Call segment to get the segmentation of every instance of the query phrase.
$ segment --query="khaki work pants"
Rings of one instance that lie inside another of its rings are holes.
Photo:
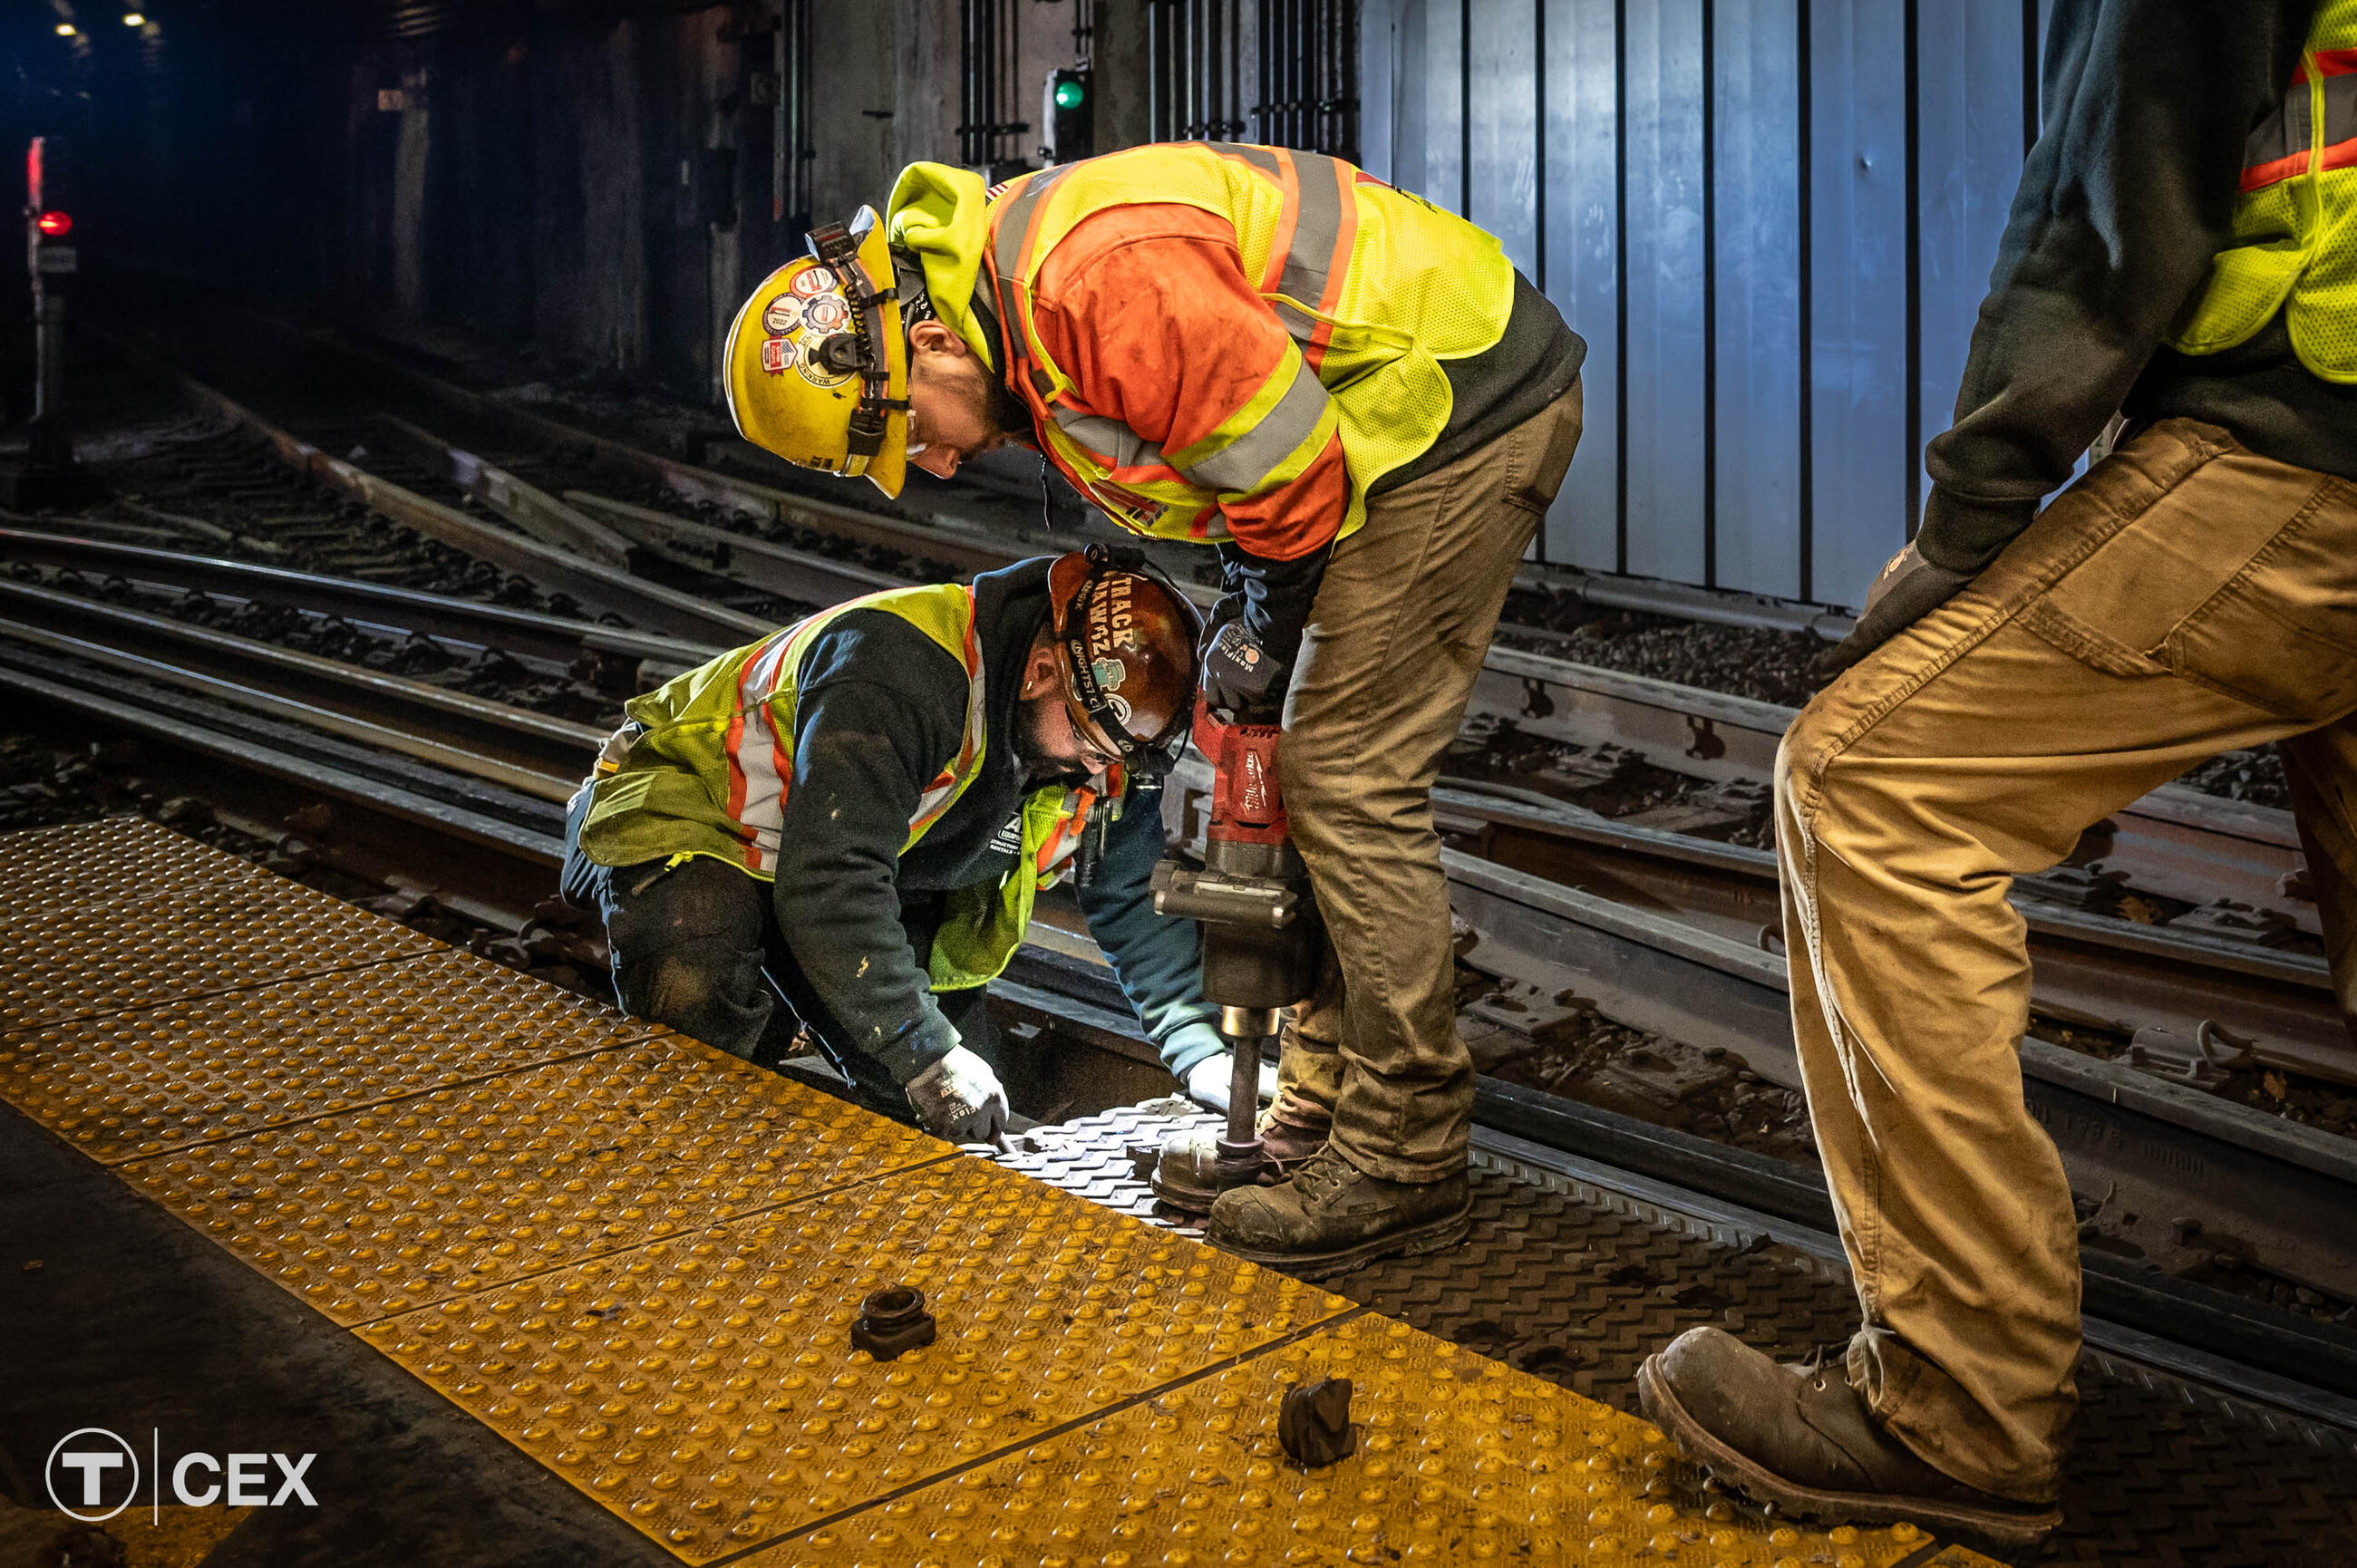
[[[1475,1072],[1456,1023],[1448,894],[1429,798],[1445,749],[1457,734],[1517,566],[1573,458],[1582,423],[1578,383],[1545,409],[1465,457],[1370,500],[1365,524],[1336,547],[1318,594],[1286,706],[1280,774],[1294,839],[1305,861],[1334,950],[1317,994],[1297,1011],[1281,1048],[1278,1115],[1311,1127],[1331,1120],[1333,1146],[1361,1171],[1413,1183],[1443,1178],[1464,1166]]]
[[[1965,1483],[2028,1502],[2053,1497],[2080,1347],[2080,1286],[2072,1198],[2055,1148],[2024,1107],[2018,1055],[2031,987],[2023,919],[2006,900],[2011,877],[2057,865],[2088,826],[2219,751],[2280,740],[2345,1012],[2352,995],[2351,893],[2357,875],[2357,486],[2251,455],[2216,427],[2174,419],[2143,432],[2067,491],[1965,591],[1853,668],[1807,705],[1784,739],[1775,789],[1795,1026],[1811,1110],[1865,1317],[1847,1356],[1850,1377],[1885,1424],[1929,1463]]]

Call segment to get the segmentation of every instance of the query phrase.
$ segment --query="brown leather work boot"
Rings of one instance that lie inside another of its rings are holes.
[[[1272,1110],[1262,1112],[1256,1128],[1265,1154],[1274,1162],[1281,1176],[1290,1176],[1297,1168],[1327,1145],[1330,1132],[1330,1122],[1309,1125],[1297,1122]]]
[[[1638,1376],[1643,1412],[1721,1482],[1792,1515],[1828,1524],[1880,1524],[1905,1521],[1977,1536],[2007,1548],[2036,1544],[2061,1523],[2061,1510],[2052,1501],[2022,1502],[1969,1487],[1932,1467],[1878,1425],[1838,1368],[1781,1364],[1713,1326],[1688,1330],[1643,1363]]]
[[[1401,1183],[1362,1173],[1329,1147],[1310,1155],[1288,1179],[1271,1187],[1243,1187],[1222,1194],[1211,1210],[1205,1239],[1238,1256],[1314,1281],[1383,1257],[1436,1251],[1458,1242],[1469,1229],[1470,1188],[1464,1170],[1430,1183]]]

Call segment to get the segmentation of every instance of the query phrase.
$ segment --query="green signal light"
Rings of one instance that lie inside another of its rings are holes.
[[[1078,81],[1067,80],[1057,83],[1054,93],[1054,102],[1059,108],[1071,109],[1080,106],[1085,96],[1085,89]]]

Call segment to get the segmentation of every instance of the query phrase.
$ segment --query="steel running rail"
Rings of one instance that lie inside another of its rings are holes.
[[[481,909],[529,910],[563,854],[557,811],[544,796],[453,774],[449,757],[382,755],[302,713],[216,688],[193,692],[145,666],[145,656],[55,636],[33,647],[1,627],[0,684],[209,760],[214,787],[229,773],[250,774],[331,796],[409,842],[388,851],[385,828],[358,833],[361,864],[444,868],[455,862],[486,888],[469,901]],[[2081,1180],[2111,1179],[2150,1213],[2199,1212],[2218,1234],[2235,1233],[2262,1262],[2295,1267],[2320,1246],[2315,1227],[2346,1214],[2357,1162],[2330,1140],[2051,1047],[2029,1052],[2032,1094]],[[1476,956],[1543,985],[1557,979],[1615,997],[1603,1010],[1641,1021],[1645,996],[1684,1011],[1655,1025],[1700,1015],[1735,1032],[1754,1061],[1790,1049],[1778,962],[1729,940],[1490,865],[1451,856],[1452,895],[1482,934]],[[2342,1334],[2243,1300],[2093,1258],[2089,1303],[2121,1326],[2096,1326],[2090,1337],[2330,1420],[2357,1409],[2333,1393],[2357,1393],[2357,1348]],[[1487,1079],[1480,1089],[1483,1137],[1524,1136],[1822,1231],[1824,1202],[1813,1173]],[[207,632],[24,585],[9,585],[8,601],[209,650],[221,659],[253,657],[276,672],[383,693],[363,671],[334,676],[284,650]],[[1116,1004],[1065,983],[1086,940],[1042,931],[1018,984],[1002,988],[1002,1002],[1102,1036],[1135,1036],[1135,1025]],[[427,702],[440,723],[460,714],[568,746],[592,733],[466,700],[460,706]],[[2190,1334],[2212,1353],[2177,1352],[2160,1342]],[[2221,1354],[2260,1369],[2240,1378]]]

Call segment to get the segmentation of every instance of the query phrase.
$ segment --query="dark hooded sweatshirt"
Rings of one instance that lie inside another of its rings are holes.
[[[2314,9],[2312,0],[2058,0],[2044,67],[2042,134],[2026,163],[1973,338],[1952,429],[1929,443],[1925,464],[1933,482],[1917,542],[1926,559],[1960,571],[1978,571],[2029,524],[2041,498],[2060,488],[2115,409],[2141,421],[2184,415],[2220,425],[2261,456],[2357,479],[2357,389],[2325,382],[2298,363],[2280,314],[2249,342],[2224,353],[2188,357],[2161,346],[2161,338],[2201,295],[2213,254],[2228,244],[2247,137],[2277,108],[2298,66]]]
[[[911,944],[910,929],[931,929],[921,911],[942,892],[998,878],[1016,865],[1020,809],[1029,791],[1013,745],[1022,673],[1036,632],[1048,616],[1046,556],[975,578],[976,628],[985,675],[985,769],[917,844],[900,853],[921,792],[956,756],[963,739],[968,682],[962,663],[903,618],[877,609],[843,614],[807,650],[798,682],[793,777],[785,802],[774,893],[779,927],[809,983],[850,1035],[845,1042],[878,1058],[904,1084],[950,1050],[958,1037],[931,998],[924,953]],[[1091,930],[1174,1072],[1182,1073],[1216,1047],[1204,1025],[1217,1017],[1200,993],[1200,940],[1195,923],[1155,915],[1147,883],[1162,845],[1159,789],[1133,786],[1122,817],[1109,833],[1097,881],[1080,895]]]

